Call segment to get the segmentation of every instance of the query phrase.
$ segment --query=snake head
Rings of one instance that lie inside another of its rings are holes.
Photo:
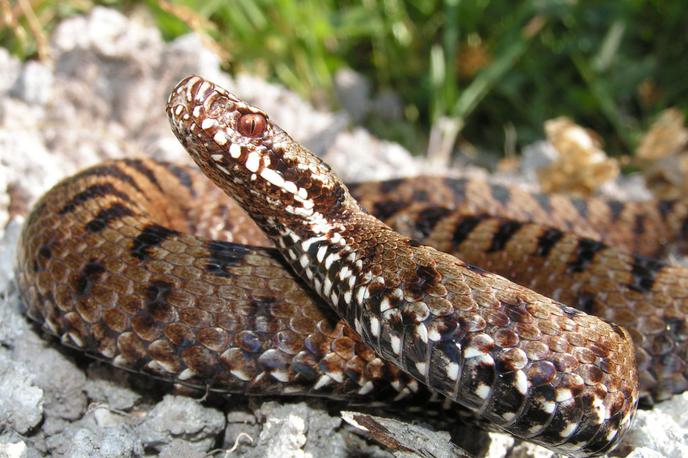
[[[346,205],[356,205],[344,185],[325,163],[293,139],[270,119],[265,112],[243,101],[223,88],[198,76],[190,76],[178,83],[168,99],[167,112],[174,133],[206,175],[230,195],[238,200],[249,213],[273,219],[287,217],[303,219],[305,225],[313,226],[325,216],[340,214]]]

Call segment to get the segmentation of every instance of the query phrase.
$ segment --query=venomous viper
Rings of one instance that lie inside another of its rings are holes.
[[[60,183],[37,203],[24,225],[19,248],[17,277],[27,314],[67,344],[124,368],[221,392],[309,395],[343,399],[400,401],[432,395],[458,403],[496,428],[574,456],[604,453],[615,446],[631,423],[640,396],[656,400],[686,389],[686,296],[688,277],[683,269],[640,255],[657,254],[665,242],[686,235],[688,210],[682,202],[622,202],[549,196],[469,179],[419,178],[350,186],[362,205],[404,236],[364,211],[328,166],[293,140],[261,111],[196,75],[180,82],[169,97],[167,109],[173,131],[201,169],[147,160],[121,160],[98,165]],[[533,288],[527,289],[488,270]],[[240,204],[223,199],[222,190]]]

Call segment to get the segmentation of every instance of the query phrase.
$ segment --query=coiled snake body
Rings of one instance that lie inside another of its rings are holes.
[[[19,250],[18,281],[28,315],[69,344],[126,368],[218,391],[254,394],[303,394],[349,399],[404,399],[428,389],[467,408],[497,428],[568,454],[596,454],[611,450],[630,425],[640,393],[657,399],[686,388],[685,347],[686,273],[681,269],[607,245],[613,242],[644,253],[655,253],[659,247],[641,231],[607,230],[632,216],[669,238],[680,236],[687,212],[682,203],[620,204],[552,198],[498,186],[484,188],[494,199],[469,199],[479,185],[467,180],[422,179],[353,186],[369,209],[412,238],[404,237],[362,210],[333,171],[270,121],[266,114],[198,76],[182,80],[170,96],[167,109],[173,130],[205,175],[240,204],[278,249],[274,249],[241,209],[220,199],[220,192],[192,168],[143,160],[115,161],[88,169],[56,186],[40,200],[25,223]],[[611,320],[606,322],[473,265],[479,262],[483,266]],[[588,239],[537,223],[538,219],[582,232]],[[397,197],[378,201],[368,188],[378,186]],[[461,256],[463,260],[420,244],[416,239]],[[437,183],[450,190],[451,197],[442,196]],[[327,302],[339,318],[324,308]],[[580,218],[584,205],[589,218]]]

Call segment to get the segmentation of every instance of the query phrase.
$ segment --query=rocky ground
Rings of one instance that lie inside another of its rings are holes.
[[[21,223],[31,203],[59,179],[103,159],[134,155],[187,162],[186,154],[169,131],[163,108],[167,92],[180,78],[195,72],[224,85],[269,112],[278,124],[331,163],[345,179],[389,178],[430,169],[399,146],[378,140],[362,129],[349,127],[360,114],[361,106],[348,107],[349,113],[321,113],[284,88],[244,74],[233,79],[220,71],[218,58],[205,47],[200,36],[188,35],[165,44],[156,29],[138,19],[129,19],[112,10],[97,8],[87,16],[64,20],[51,39],[52,63],[20,63],[0,48],[0,300],[0,457],[68,456],[77,457],[146,455],[183,456],[229,455],[258,457],[313,456],[412,456],[413,452],[394,452],[360,436],[355,427],[355,407],[331,405],[322,401],[232,398],[228,400],[209,399],[93,362],[40,336],[20,313],[13,278],[14,250]],[[635,426],[615,455],[637,457],[688,456],[688,396],[678,396],[647,411],[640,411]],[[541,448],[517,442],[508,436],[463,430],[453,433],[457,446],[488,457],[545,457],[553,454]],[[388,430],[400,429],[409,449],[431,456],[455,456],[462,452],[449,444],[447,433],[383,419]],[[358,80],[342,75],[339,89],[347,101],[365,100]]]

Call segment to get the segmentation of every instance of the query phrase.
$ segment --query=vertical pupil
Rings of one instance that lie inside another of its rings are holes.
[[[242,134],[251,137],[256,137],[262,134],[264,129],[264,119],[260,115],[250,114],[242,116],[239,122]]]

